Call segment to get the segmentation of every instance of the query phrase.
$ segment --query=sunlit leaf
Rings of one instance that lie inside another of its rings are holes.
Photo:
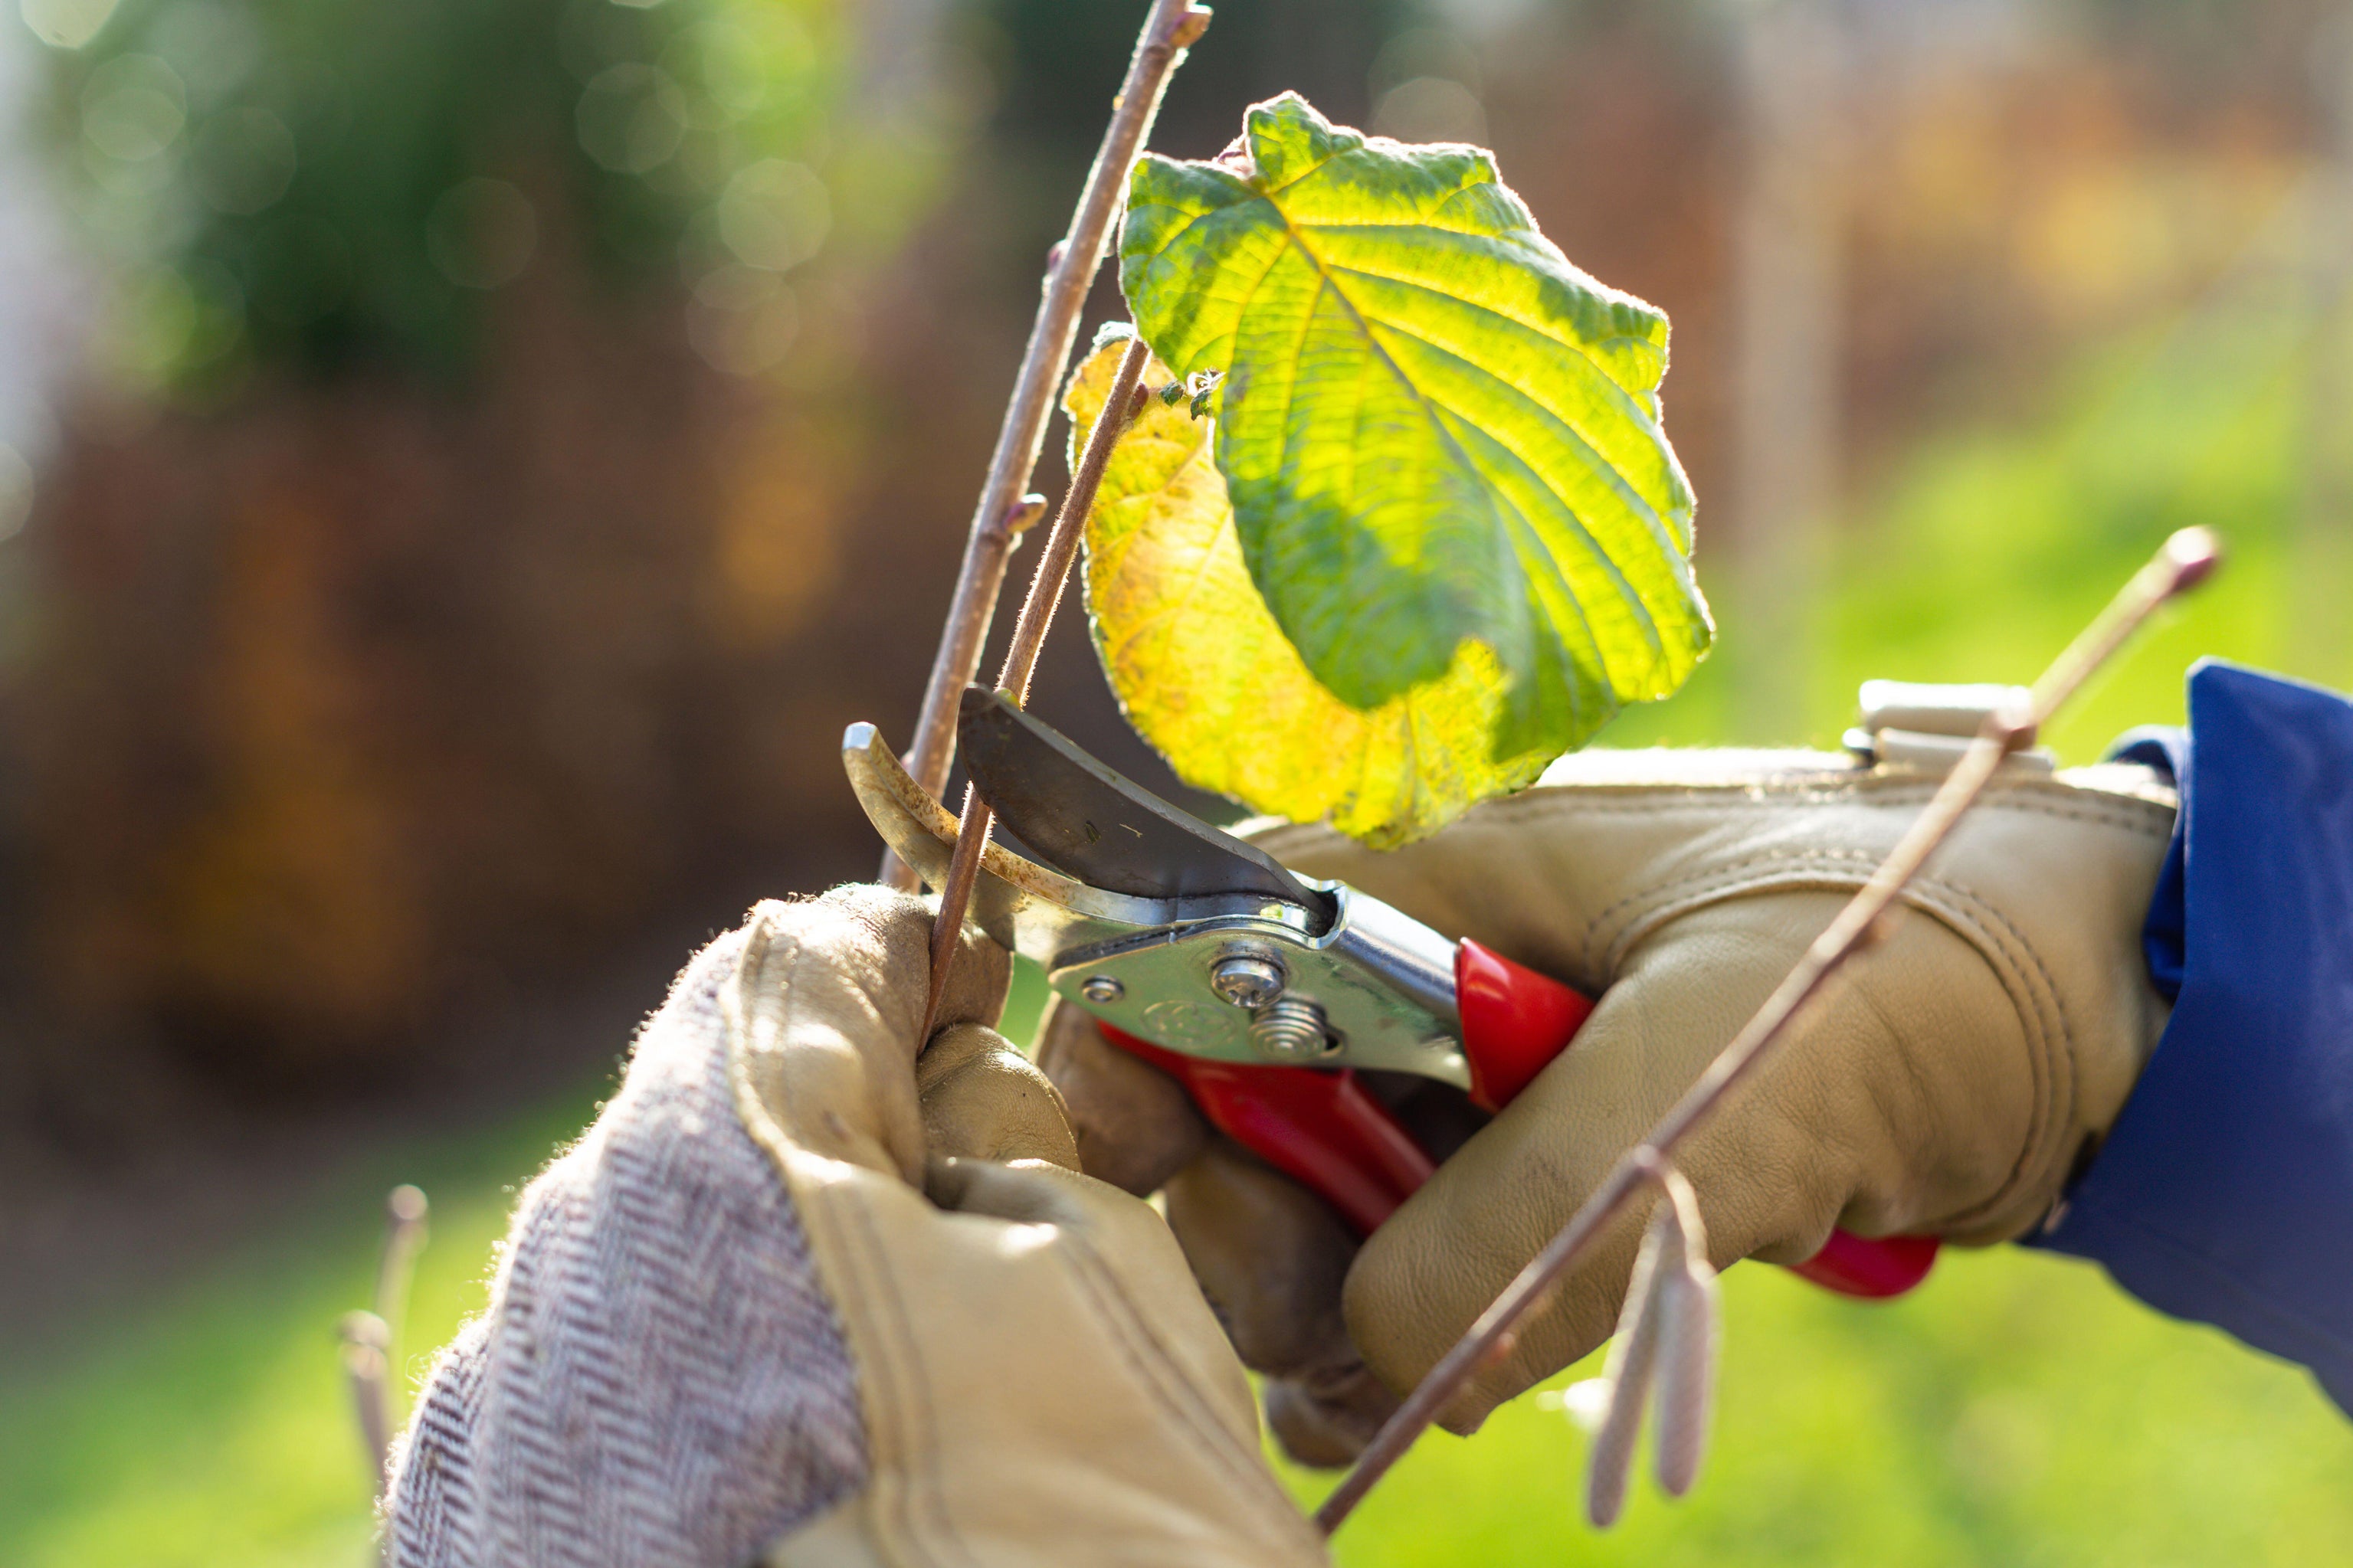
[[[1087,528],[1086,600],[1097,651],[1129,720],[1189,784],[1240,800],[1254,809],[1308,822],[1328,816],[1344,831],[1382,847],[1431,833],[1480,799],[1532,783],[1551,753],[1536,751],[1496,763],[1489,747],[1504,690],[1501,672],[1484,645],[1466,641],[1448,673],[1365,711],[1345,705],[1314,679],[1267,611],[1246,571],[1223,479],[1210,457],[1210,423],[1191,416],[1183,386],[1156,361],[1146,370],[1147,385],[1177,384],[1176,403],[1153,398],[1114,450]],[[1064,399],[1075,432],[1092,428],[1122,349],[1116,342],[1097,348],[1075,374]]]
[[[1483,646],[1505,679],[1489,753],[1498,759],[1574,748],[1625,702],[1662,696],[1678,687],[1708,646],[1713,629],[1690,571],[1692,492],[1662,431],[1656,389],[1666,364],[1667,321],[1658,310],[1587,277],[1543,237],[1485,152],[1460,145],[1409,146],[1334,127],[1293,94],[1252,108],[1240,149],[1209,163],[1145,158],[1134,174],[1122,248],[1122,282],[1143,335],[1178,374],[1224,371],[1216,461],[1229,483],[1242,555],[1275,620],[1324,686],[1353,707],[1371,710],[1459,670]]]

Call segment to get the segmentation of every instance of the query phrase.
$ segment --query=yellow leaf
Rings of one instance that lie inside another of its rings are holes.
[[[1234,798],[1253,810],[1302,821],[1324,819],[1374,847],[1392,847],[1432,833],[1481,799],[1531,784],[1551,757],[1542,749],[1498,762],[1489,755],[1506,683],[1493,654],[1482,642],[1462,640],[1447,672],[1368,710],[1351,708],[1317,681],[1278,626],[1247,572],[1224,479],[1211,456],[1212,422],[1154,397],[1114,450],[1086,531],[1085,596],[1096,650],[1129,721],[1188,784]],[[1123,344],[1101,346],[1076,371],[1063,401],[1077,432],[1092,427]],[[1172,378],[1155,358],[1145,381],[1155,389]]]

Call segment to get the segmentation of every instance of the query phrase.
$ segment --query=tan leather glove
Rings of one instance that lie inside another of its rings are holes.
[[[1001,1011],[1009,961],[987,940],[970,934],[930,1050],[917,1062],[914,1037],[924,1001],[929,915],[917,901],[871,889],[843,889],[815,903],[761,906],[723,1005],[729,1009],[740,1115],[789,1189],[858,1369],[871,1478],[863,1491],[774,1551],[774,1563],[1305,1564],[1324,1562],[1321,1542],[1263,1466],[1250,1391],[1160,1217],[1134,1198],[1078,1173],[1070,1131],[1052,1087],[982,1020]]]
[[[1936,782],[1805,753],[1602,752],[1568,760],[1535,789],[1481,808],[1430,841],[1378,855],[1317,826],[1274,826],[1253,837],[1295,870],[1345,879],[1454,937],[1467,936],[1603,998],[1570,1048],[1500,1115],[1451,1151],[1432,1180],[1360,1249],[1305,1190],[1205,1130],[1166,1078],[1111,1052],[1075,1009],[1057,1010],[1040,1061],[1071,1101],[1084,1164],[1136,1192],[1165,1182],[1171,1222],[1246,1361],[1270,1373],[1270,1422],[1299,1458],[1337,1463],[1363,1445],[1398,1392],[1409,1389],[1725,1046],[1919,812]],[[2053,777],[2003,774],[1907,898],[1911,911],[1826,1012],[1750,1080],[1678,1157],[1701,1198],[1714,1259],[1803,1260],[1840,1225],[1860,1235],[1931,1234],[1970,1245],[2015,1237],[2042,1221],[2122,1107],[2167,1015],[2146,976],[2138,934],[2172,824],[2173,798],[2140,769],[2100,768]],[[1525,1329],[1509,1361],[1484,1373],[1444,1416],[1456,1431],[1600,1344],[1615,1322],[1645,1215],[1630,1213]],[[1409,1096],[1400,1111],[1441,1154],[1453,1144],[1437,1088]]]
[[[1138,1200],[1082,1174],[1060,1096],[995,1031],[1010,962],[983,937],[966,937],[929,1051],[917,1058],[931,916],[917,900],[874,888],[842,888],[817,900],[765,904],[697,956],[638,1038],[622,1087],[591,1128],[522,1195],[488,1310],[438,1357],[394,1464],[385,1554],[398,1568],[765,1562],[779,1565],[1211,1564],[1225,1568],[1307,1568],[1325,1561],[1320,1542],[1264,1466],[1249,1383],[1160,1216]]]

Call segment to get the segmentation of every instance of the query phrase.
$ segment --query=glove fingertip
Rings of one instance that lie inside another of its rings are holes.
[[[976,1158],[1003,1163],[1034,1159],[1078,1171],[1080,1155],[1060,1096],[1050,1080],[995,1031],[976,1024],[959,1024],[942,1029],[917,1065],[917,1085],[927,1152],[934,1157]]]
[[[1176,1079],[1104,1040],[1092,1016],[1057,996],[1050,1002],[1040,1025],[1036,1058],[1039,1067],[1060,1091],[1069,1110],[1082,1168],[1087,1173],[1139,1197],[1155,1193],[1201,1153],[1209,1140],[1209,1127]]]

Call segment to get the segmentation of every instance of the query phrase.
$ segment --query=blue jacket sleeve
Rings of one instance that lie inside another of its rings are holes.
[[[2170,763],[2182,794],[2182,812],[2145,932],[2154,980],[2177,996],[2172,1019],[2106,1143],[2040,1244],[2101,1262],[2126,1289],[2164,1312],[2220,1326],[2246,1342],[2308,1366],[2339,1405],[2353,1412],[2353,701],[2316,689],[2211,660],[2190,672],[2189,732],[2139,740],[2126,753]]]

